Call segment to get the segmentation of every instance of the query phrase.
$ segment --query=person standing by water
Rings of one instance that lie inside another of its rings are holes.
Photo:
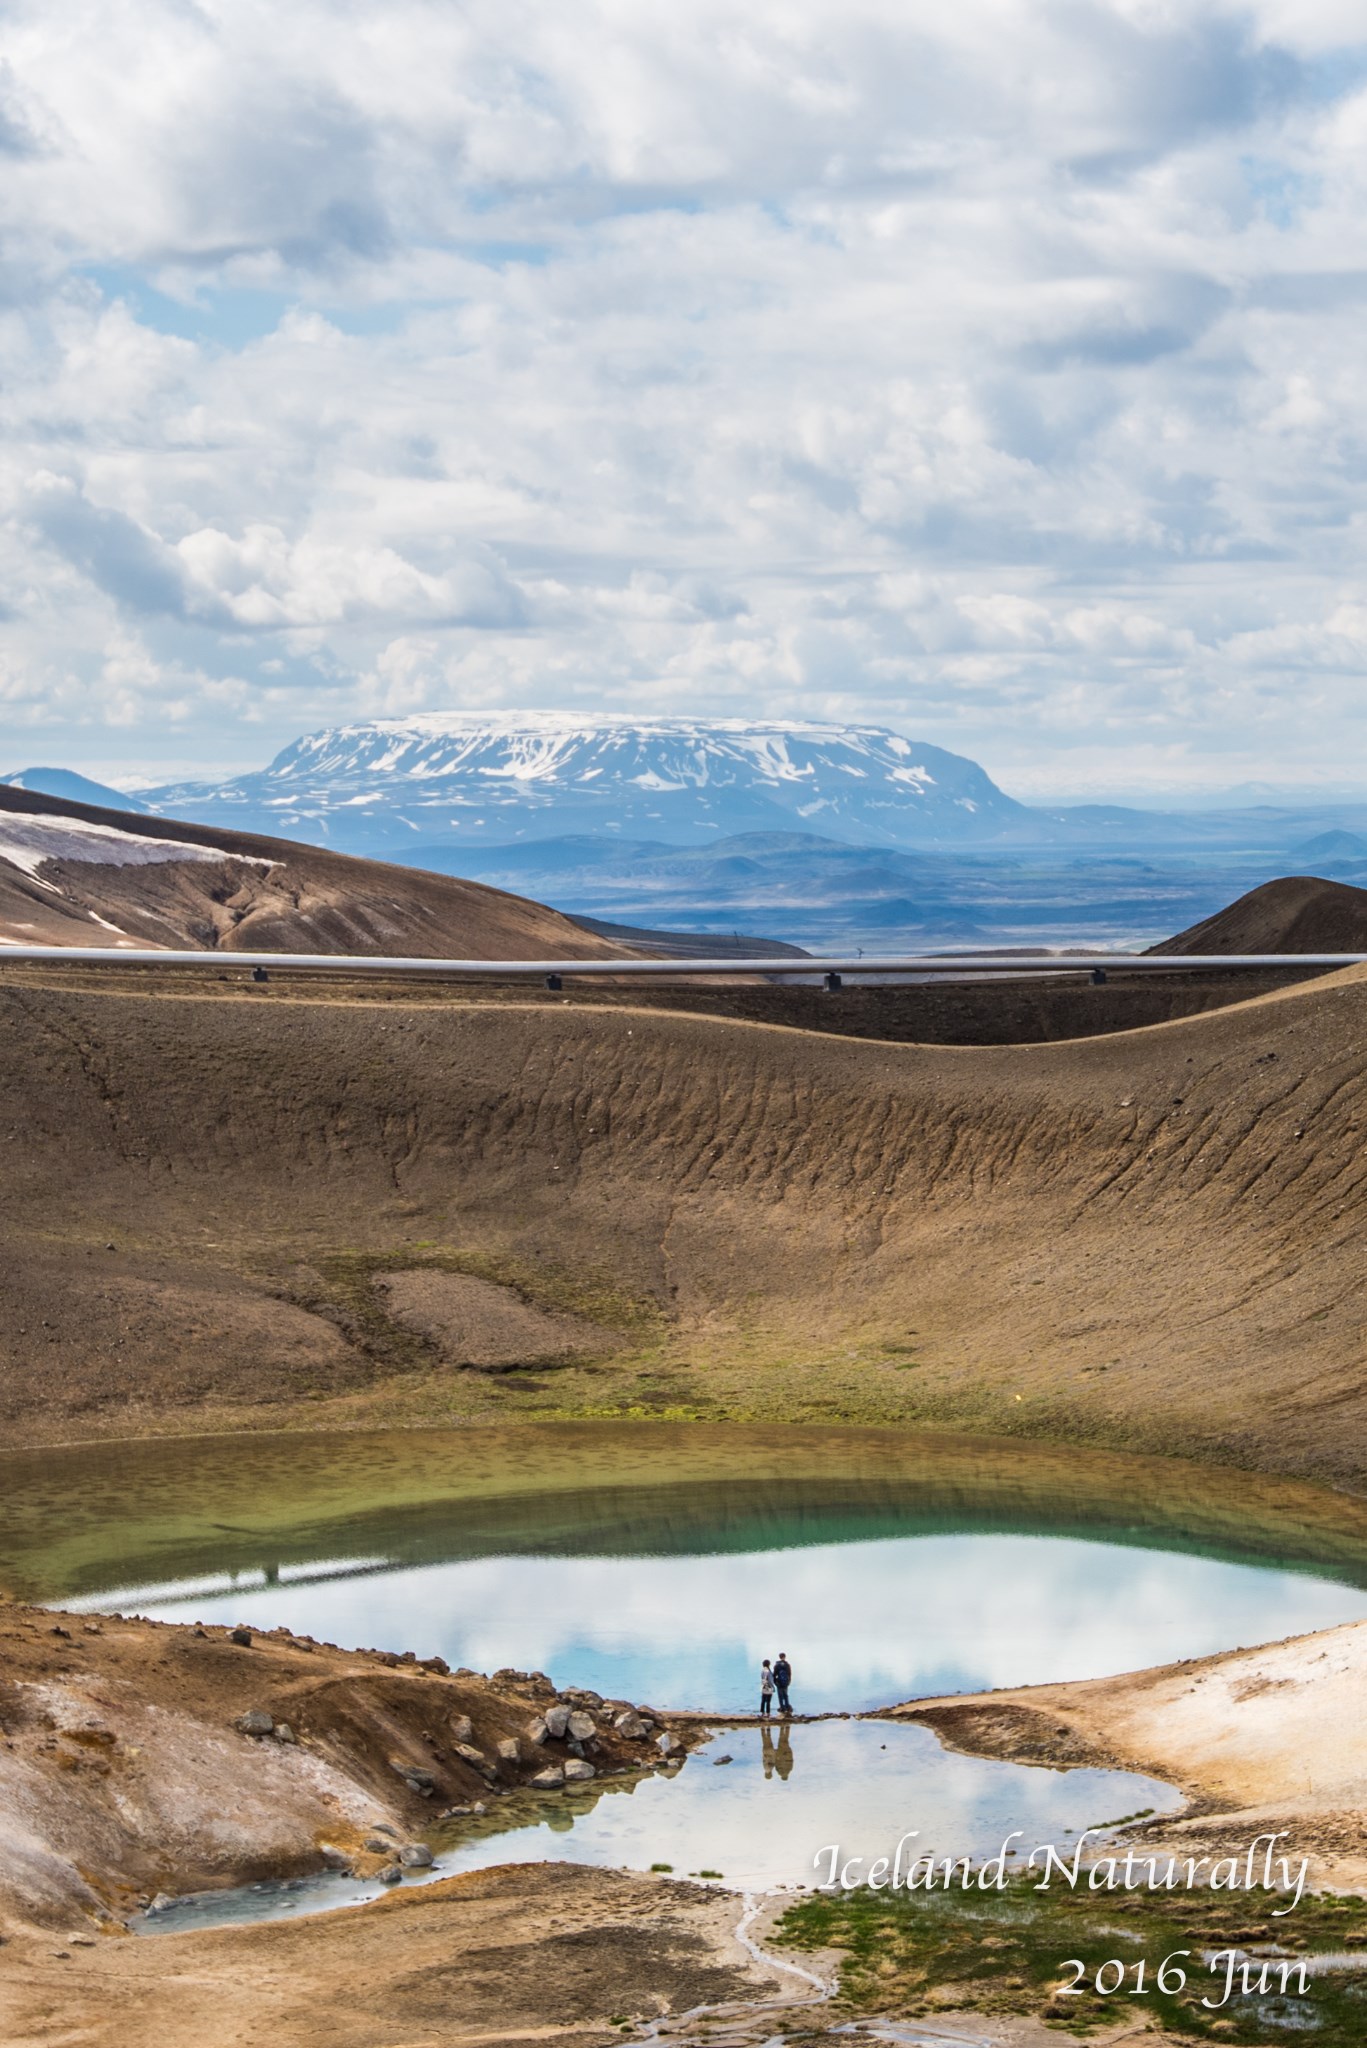
[[[761,1716],[767,1716],[771,1714],[775,1682],[770,1660],[766,1658],[762,1662],[760,1712]]]
[[[780,1652],[777,1661],[773,1667],[773,1677],[777,1691],[780,1714],[790,1715],[792,1711],[789,1696],[789,1689],[792,1678],[792,1669],[785,1652]]]

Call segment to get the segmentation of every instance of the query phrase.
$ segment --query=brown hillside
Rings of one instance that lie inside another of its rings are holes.
[[[1310,876],[1280,877],[1253,889],[1211,917],[1150,949],[1155,954],[1216,953],[1367,953],[1367,890]]]
[[[291,842],[79,805],[31,792],[0,786],[0,943],[368,954],[463,958],[614,957],[623,949],[583,930],[544,905],[475,883],[352,857]]]
[[[82,991],[59,969],[0,968],[0,1221],[7,1247],[0,1335],[0,1399],[11,1441],[215,1426],[505,1419],[558,1412],[930,1423],[1184,1451],[1359,1480],[1367,1470],[1367,1270],[1359,1254],[1367,1212],[1367,971],[1355,969],[1278,995],[1156,1028],[1066,1044],[971,1048],[894,1045],[540,995],[429,1001],[357,990],[141,983],[135,969]],[[615,1333],[601,1352],[498,1380],[427,1347],[374,1283],[411,1267],[470,1271]]]

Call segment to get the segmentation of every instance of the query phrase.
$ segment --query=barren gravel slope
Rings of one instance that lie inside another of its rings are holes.
[[[892,1046],[697,1017],[529,1001],[428,1003],[215,988],[196,994],[64,990],[11,970],[0,985],[0,1215],[12,1248],[0,1348],[0,1392],[16,1432],[84,1434],[128,1414],[142,1427],[174,1408],[186,1372],[197,1403],[344,1392],[376,1371],[332,1320],[290,1302],[289,1274],[341,1247],[405,1254],[420,1242],[515,1257],[529,1267],[588,1272],[661,1308],[703,1414],[716,1360],[753,1357],[748,1413],[790,1414],[802,1360],[852,1357],[845,1385],[861,1386],[868,1346],[894,1341],[917,1354],[879,1417],[1090,1437],[1346,1476],[1367,1470],[1362,1234],[1367,1171],[1367,978],[1356,971],[1222,1012],[1103,1039],[1014,1049]],[[602,1409],[626,1398],[607,1367],[574,1397]]]
[[[99,809],[0,786],[0,943],[346,953],[477,959],[614,957],[624,949],[590,935],[545,905],[467,880],[347,856],[293,842]],[[184,842],[194,855],[163,859]],[[47,843],[57,851],[40,858]]]

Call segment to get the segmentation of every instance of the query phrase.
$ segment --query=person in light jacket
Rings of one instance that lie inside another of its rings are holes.
[[[771,1714],[773,1697],[775,1689],[775,1680],[770,1660],[766,1658],[762,1662],[761,1682],[760,1714],[765,1717]]]

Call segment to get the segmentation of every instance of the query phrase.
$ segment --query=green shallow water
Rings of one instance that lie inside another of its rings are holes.
[[[340,1644],[440,1652],[455,1666],[539,1668],[604,1693],[728,1713],[751,1709],[759,1658],[786,1648],[798,1669],[797,1705],[856,1710],[926,1693],[1084,1676],[1192,1656],[1367,1616],[1367,1502],[1293,1482],[1030,1444],[886,1432],[633,1424],[578,1424],[448,1432],[173,1440],[27,1454],[0,1462],[0,1582],[27,1598],[300,1630]]]

